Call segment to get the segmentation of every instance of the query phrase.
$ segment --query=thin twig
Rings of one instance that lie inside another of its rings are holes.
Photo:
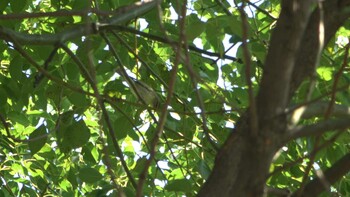
[[[96,84],[93,79],[87,71],[85,66],[81,61],[69,48],[65,47],[66,52],[68,53],[78,66],[80,68],[82,73],[87,75],[84,75],[85,79],[89,82],[94,92],[94,95],[97,100],[98,104],[100,107],[102,111],[103,117],[107,125],[110,136],[113,144],[116,150],[117,154],[120,159],[122,165],[132,185],[136,188],[136,182],[130,171],[124,158],[123,153],[118,143],[116,135],[109,116],[103,101],[104,100],[100,95]]]
[[[78,87],[77,87],[65,82],[62,80],[52,75],[46,70],[39,65],[29,54],[27,54],[20,44],[14,38],[10,38],[13,43],[14,49],[17,51],[29,62],[39,71],[45,75],[45,77],[46,77],[52,81],[57,83],[58,85],[63,86],[75,92],[90,96],[93,96],[93,93],[88,92]]]
[[[86,16],[86,15],[91,13],[95,14],[99,16],[109,16],[118,14],[117,10],[115,11],[102,11],[97,9],[91,8],[93,9],[76,11],[72,10],[60,10],[52,12],[47,12],[27,13],[12,13],[4,15],[0,15],[0,20],[4,19],[5,20],[9,20],[13,19],[13,20],[34,18],[51,17],[59,17],[78,16]]]
[[[11,196],[15,197],[18,196],[14,194],[12,190],[12,187],[14,187],[9,185],[1,171],[0,172],[0,177],[3,183],[2,186],[3,184],[3,186],[6,190]]]
[[[95,83],[93,78],[90,72],[89,71],[79,58],[74,54],[72,50],[67,47],[66,45],[60,44],[60,46],[73,60],[77,65],[83,76],[88,82],[90,85]]]
[[[325,119],[329,118],[329,117],[331,114],[334,107],[336,94],[337,92],[337,88],[341,75],[342,77],[343,72],[346,67],[348,63],[348,59],[350,46],[350,39],[349,42],[346,46],[345,48],[345,52],[342,66],[341,67],[335,75],[332,89],[331,94],[331,100],[329,101],[329,105],[327,110],[325,114]]]
[[[249,1],[244,1],[246,2],[251,6],[255,8],[257,10],[261,12],[270,18],[274,20],[277,20],[277,18],[276,18],[270,14],[270,13],[263,9],[257,6],[253,3],[248,0]]]
[[[116,182],[117,177],[116,177],[114,172],[112,168],[109,151],[108,150],[107,144],[104,138],[103,133],[102,122],[98,125],[100,126],[99,131],[102,147],[102,151],[105,155],[104,159],[104,163],[107,169],[107,173],[108,173],[111,179],[113,185],[116,189],[117,190],[120,197],[125,197],[125,194],[123,190],[120,185]],[[100,122],[102,119],[102,117],[100,117],[100,112],[99,114],[99,118]]]
[[[133,50],[132,49],[128,43],[117,34],[116,33],[115,31],[112,31],[112,33],[118,40],[121,43],[128,49],[128,51],[134,55],[138,61],[140,61],[152,75],[156,77],[166,89],[168,88],[166,82],[150,67],[147,62],[142,59],[144,58],[142,58]]]
[[[141,36],[147,38],[163,43],[168,44],[172,46],[175,46],[179,44],[176,41],[168,39],[155,35],[144,32],[128,27],[117,25],[109,25],[111,26],[106,26],[102,28],[118,30],[136,34]],[[231,60],[235,62],[242,63],[242,60],[231,56],[225,55],[218,53],[207,51],[196,47],[192,45],[189,45],[188,48],[192,51],[206,55],[215,57],[219,57],[225,59]]]
[[[156,152],[156,147],[159,140],[161,136],[165,123],[167,115],[167,108],[171,102],[172,96],[174,89],[178,65],[174,64],[173,70],[170,78],[169,87],[166,100],[161,110],[160,118],[159,119],[154,137],[151,144],[151,150],[149,158],[146,162],[143,170],[140,176],[139,182],[137,188],[137,192],[136,197],[141,197],[142,195],[143,185],[145,181],[145,179],[148,173],[148,169],[155,156]]]
[[[58,48],[59,48],[58,46],[54,46],[54,48],[44,63],[43,67],[46,71],[47,70],[49,65],[53,59],[53,58],[57,52]],[[44,75],[43,74],[39,72],[34,78],[35,78],[34,85],[34,87],[37,87],[41,81],[44,77]]]
[[[151,150],[149,158],[146,162],[143,170],[140,176],[137,189],[136,197],[141,197],[143,192],[143,186],[145,182],[147,174],[148,174],[148,170],[154,158],[155,157],[157,144],[161,136],[164,127],[168,112],[167,109],[171,102],[173,95],[176,79],[179,62],[180,60],[181,48],[182,47],[178,46],[176,51],[176,55],[173,68],[170,75],[170,80],[168,86],[168,90],[166,100],[163,106],[162,107],[159,120],[154,137],[151,144]],[[186,6],[186,2],[184,2],[184,7]],[[181,39],[180,42],[178,43],[181,43]]]
[[[184,43],[179,46],[179,47],[184,48],[183,49],[185,56],[185,64],[187,69],[189,73],[191,82],[196,95],[196,98],[198,102],[198,106],[200,109],[200,113],[202,121],[202,126],[205,136],[208,141],[217,152],[219,148],[217,144],[211,139],[210,132],[208,126],[207,120],[206,113],[203,100],[198,88],[198,84],[197,79],[200,79],[199,78],[195,72],[191,63],[188,51],[188,45],[186,35],[185,25],[186,11],[185,2],[182,8],[182,15],[180,19],[180,42],[178,43]]]
[[[221,0],[215,0],[215,1],[223,10],[226,14],[226,15],[231,16],[232,16],[232,14],[229,10],[223,3]]]

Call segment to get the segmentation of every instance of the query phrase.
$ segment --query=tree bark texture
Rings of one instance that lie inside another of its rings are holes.
[[[258,127],[258,133],[254,135],[249,124],[251,117],[249,117],[250,113],[245,113],[238,122],[234,130],[218,153],[212,173],[205,184],[201,189],[198,196],[202,197],[217,196],[223,197],[228,196],[235,196],[256,197],[264,195],[264,190],[272,158],[276,152],[283,144],[283,140],[287,134],[287,121],[284,112],[288,105],[294,93],[303,81],[315,72],[318,55],[315,50],[319,45],[318,27],[320,20],[320,12],[317,6],[317,2],[310,0],[283,0],[281,4],[282,9],[278,20],[270,41],[270,46],[264,67],[264,71],[259,92],[256,99]],[[350,15],[345,9],[349,9],[350,0],[327,0],[323,2],[324,11],[325,44],[327,44],[339,28]]]

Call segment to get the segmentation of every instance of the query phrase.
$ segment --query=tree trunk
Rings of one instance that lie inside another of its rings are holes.
[[[253,113],[248,113],[242,117],[234,132],[229,138],[218,154],[212,174],[199,193],[199,196],[248,196],[257,197],[263,195],[269,168],[272,158],[280,146],[280,141],[287,128],[287,122],[284,112],[288,104],[289,99],[289,88],[296,57],[311,11],[312,0],[284,0],[281,4],[282,9],[270,42],[270,47],[267,55],[260,89],[256,99],[257,108],[256,111],[257,116]],[[256,120],[258,126],[255,132],[250,126],[249,120]]]
[[[281,141],[286,133],[287,121],[284,112],[295,92],[298,88],[302,81],[315,72],[318,55],[316,50],[320,50],[319,37],[319,25],[323,23],[325,30],[325,45],[334,35],[337,30],[346,20],[350,16],[350,12],[346,11],[350,5],[350,0],[327,0],[323,2],[323,7],[324,19],[320,18],[320,10],[314,6],[315,1],[305,0],[284,0],[281,4],[282,9],[275,29],[270,42],[269,50],[264,67],[264,71],[259,92],[256,99],[257,107],[257,117],[251,117],[255,114],[247,113],[241,117],[240,121],[219,152],[216,159],[214,168],[211,175],[200,191],[198,196],[203,197],[207,197],[218,196],[222,197],[229,196],[252,196],[257,197],[263,195],[270,164],[273,157],[277,150],[282,146]],[[258,132],[252,132],[249,123],[249,119],[253,119],[258,120]]]
[[[232,133],[218,154],[215,163],[215,167],[210,177],[200,192],[198,196],[203,197],[207,197],[218,196],[222,197],[227,196],[250,196],[255,197],[263,195],[267,176],[269,172],[269,167],[272,159],[275,153],[278,149],[278,138],[264,135],[256,136],[251,135],[250,127],[246,123],[246,118]],[[284,125],[282,120],[279,125],[279,127]]]

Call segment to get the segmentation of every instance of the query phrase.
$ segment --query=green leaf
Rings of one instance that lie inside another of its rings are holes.
[[[76,173],[75,169],[70,169],[67,176],[67,180],[70,182],[74,189],[75,188],[78,186],[78,185]]]
[[[9,71],[12,79],[19,81],[21,80],[24,74],[22,72],[23,62],[21,58],[17,57],[18,58],[14,58],[11,62],[9,66]]]
[[[1,0],[0,3],[0,10],[3,11],[8,5],[10,1],[11,0]]]
[[[88,8],[90,4],[89,1],[73,1],[74,3],[73,2],[73,7],[71,7],[75,10],[84,10]]]
[[[179,124],[179,128],[177,130],[184,134],[185,137],[189,139],[192,139],[196,131],[196,125],[193,119],[189,117],[186,117],[182,119]]]
[[[304,173],[300,168],[299,166],[294,166],[292,167],[291,168],[291,172],[293,177],[299,178],[303,177]]]
[[[96,162],[95,158],[93,157],[91,147],[87,148],[89,147],[85,146],[82,148],[82,153],[85,161],[90,163],[95,164]]]
[[[67,63],[63,65],[66,70],[66,73],[69,80],[74,81],[78,81],[80,75],[79,68],[74,64],[70,62],[67,62]]]
[[[13,12],[22,12],[25,8],[27,6],[28,2],[27,0],[10,0],[10,5]]]
[[[5,114],[6,114],[7,108],[8,108],[7,101],[7,94],[5,90],[4,89],[0,89],[0,113]]]
[[[41,126],[32,132],[29,137],[29,141],[28,146],[29,144],[29,150],[30,150],[32,155],[33,155],[39,151],[45,144],[47,140],[46,126],[42,125]]]
[[[74,106],[80,108],[85,109],[90,104],[90,100],[86,97],[86,95],[80,93],[74,92],[68,96],[68,98],[72,103]]]
[[[203,22],[198,19],[197,15],[193,14],[190,15],[185,18],[189,21],[187,23],[186,34],[186,38],[190,41],[194,40],[196,38],[204,32],[206,27],[206,23]]]
[[[119,98],[120,97],[123,95],[130,93],[130,90],[119,80],[114,80],[116,81],[111,81],[107,83],[104,87],[104,94],[112,97],[114,96]]]
[[[333,77],[332,75],[333,71],[333,67],[319,67],[318,69],[317,67],[317,72],[318,74],[321,78],[322,79],[326,81],[330,81]]]
[[[16,111],[12,111],[8,113],[8,118],[14,122],[16,122],[26,127],[30,125],[30,123],[26,115],[22,113],[20,113]]]
[[[67,128],[64,132],[64,139],[62,140],[66,141],[71,148],[77,148],[81,147],[87,143],[90,137],[90,131],[88,127],[86,126],[84,121],[82,120],[79,121],[74,123]]]
[[[147,161],[147,158],[145,157],[141,157],[143,158],[139,158],[136,163],[136,165],[133,170],[135,173],[141,173],[144,169],[144,167]]]
[[[180,191],[184,192],[188,192],[192,190],[192,182],[190,180],[184,179],[179,179],[170,181],[169,182],[165,187],[166,190],[171,191],[175,191],[180,192]]]
[[[78,177],[83,181],[89,183],[94,183],[100,181],[103,177],[99,172],[99,171],[93,168],[87,167],[80,169],[79,172]]]
[[[122,116],[118,118],[114,121],[114,127],[116,134],[117,139],[120,140],[125,138],[129,132],[136,132],[134,131],[133,131],[133,127],[129,121],[125,116]]]

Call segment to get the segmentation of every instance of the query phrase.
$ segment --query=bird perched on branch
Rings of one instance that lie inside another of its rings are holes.
[[[159,108],[160,103],[160,99],[158,95],[153,88],[152,88],[143,82],[129,76],[124,68],[119,68],[116,72],[123,77],[123,78],[126,82],[130,88],[135,97],[139,99],[142,103],[157,109],[158,108]]]

